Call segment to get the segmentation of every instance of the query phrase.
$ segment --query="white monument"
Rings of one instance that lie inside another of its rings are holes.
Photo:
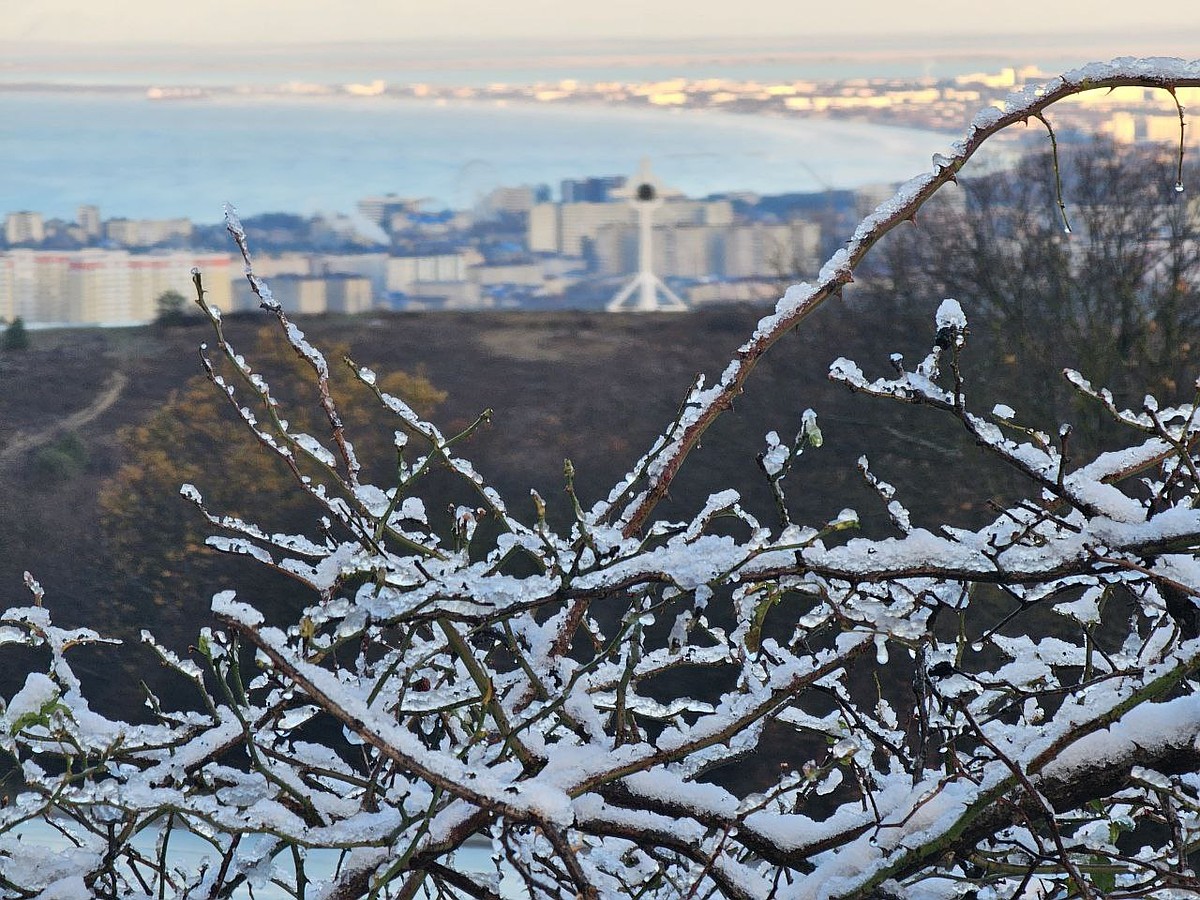
[[[688,308],[685,302],[672,292],[652,270],[653,261],[652,244],[653,211],[661,206],[665,196],[680,196],[680,191],[663,187],[651,172],[649,160],[643,158],[637,176],[632,185],[613,192],[614,196],[625,197],[637,211],[639,235],[638,249],[639,271],[607,304],[608,312],[630,311],[641,312],[670,311],[684,311]]]

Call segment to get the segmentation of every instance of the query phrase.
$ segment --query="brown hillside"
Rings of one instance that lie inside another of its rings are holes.
[[[517,511],[532,513],[528,489],[537,487],[560,519],[567,513],[562,490],[562,460],[572,458],[585,504],[600,498],[640,455],[673,415],[696,374],[716,375],[753,328],[759,311],[724,309],[684,315],[611,315],[580,313],[419,314],[301,320],[299,324],[317,347],[348,344],[356,361],[384,371],[420,372],[449,395],[435,417],[447,431],[466,425],[488,406],[495,410],[493,424],[474,437],[465,453]],[[197,346],[212,337],[205,325],[177,328],[34,332],[31,350],[0,355],[0,587],[6,606],[27,601],[20,574],[28,568],[43,584],[58,620],[131,636],[146,626],[181,650],[207,620],[207,598],[218,590],[246,582],[265,590],[240,560],[231,564],[227,577],[163,611],[140,599],[138,586],[116,579],[96,503],[98,490],[123,462],[118,428],[142,422],[199,370]],[[885,478],[919,488],[909,495],[917,512],[980,504],[988,498],[979,484],[946,483],[943,474],[964,449],[942,449],[936,436],[955,434],[954,427],[912,408],[854,398],[824,379],[829,363],[839,354],[857,356],[867,370],[882,371],[891,350],[923,355],[931,336],[922,323],[908,336],[832,305],[767,357],[733,412],[720,420],[680,477],[663,514],[682,519],[711,491],[735,485],[768,525],[774,519],[769,490],[754,461],[768,429],[790,438],[808,405],[819,411],[827,445],[805,457],[791,476],[793,505],[800,521],[823,521],[847,505],[860,509],[867,527],[886,527],[881,503],[862,488],[852,462],[871,445],[873,468]],[[227,322],[230,339],[248,349],[265,316]],[[178,516],[196,516],[194,509],[178,499]],[[18,439],[27,442],[21,452],[4,454]],[[309,598],[280,601],[297,608]],[[107,390],[109,405],[96,406]]]

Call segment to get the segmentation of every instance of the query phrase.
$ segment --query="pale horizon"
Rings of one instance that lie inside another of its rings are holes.
[[[335,7],[326,0],[197,0],[187,5],[164,4],[157,0],[42,0],[36,5],[6,10],[0,20],[0,43],[265,46],[335,43],[472,42],[635,41],[809,40],[815,44],[795,49],[821,53],[853,52],[854,45],[823,46],[821,38],[854,36],[876,42],[929,40],[934,45],[948,38],[1065,40],[1112,38],[1129,53],[1188,52],[1200,34],[1200,6],[1181,0],[1166,0],[1154,6],[1152,19],[1131,14],[1128,7],[1067,0],[1052,4],[1022,0],[995,7],[959,5],[951,19],[942,0],[897,3],[886,0],[863,0],[839,6],[781,0],[754,0],[736,5],[676,0],[612,0],[598,5],[512,0],[502,5],[478,0],[443,0],[437,4],[380,0],[362,0]]]

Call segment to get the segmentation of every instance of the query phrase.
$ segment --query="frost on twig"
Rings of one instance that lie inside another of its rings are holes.
[[[232,210],[227,221],[253,289],[315,381],[327,433],[306,434],[291,427],[271,386],[230,344],[196,277],[198,299],[215,332],[205,369],[245,426],[322,511],[309,534],[276,534],[207,504],[199,486],[182,490],[217,532],[212,545],[285,573],[310,589],[309,605],[289,623],[269,622],[250,595],[223,589],[211,601],[215,621],[185,657],[144,634],[143,640],[198,698],[192,709],[168,710],[152,695],[145,723],[115,722],[91,710],[74,664],[76,648],[101,639],[86,629],[59,629],[31,576],[32,602],[0,615],[0,644],[41,653],[48,665],[29,675],[0,712],[0,748],[20,762],[21,785],[0,812],[0,897],[222,897],[271,887],[293,897],[495,897],[512,890],[533,898],[770,898],[1098,896],[1179,897],[1198,891],[1193,863],[1200,832],[1200,707],[1197,698],[1200,502],[1195,405],[1126,410],[1076,372],[1070,383],[1128,432],[1127,447],[1088,459],[1068,459],[1066,427],[1055,437],[1021,425],[1019,397],[978,412],[960,362],[971,349],[966,314],[949,298],[934,309],[922,361],[836,359],[829,375],[868,402],[897,401],[929,407],[1013,474],[1025,492],[972,529],[921,521],[894,485],[864,457],[858,467],[895,529],[888,537],[858,537],[856,511],[802,525],[788,501],[804,490],[806,454],[823,444],[814,411],[767,437],[759,464],[776,497],[779,522],[761,523],[732,489],[695,502],[681,521],[653,520],[652,510],[693,446],[772,344],[842,286],[877,239],[913,214],[995,132],[1079,91],[1129,84],[1167,88],[1200,84],[1196,64],[1121,60],[1072,73],[979,116],[963,144],[870,215],[812,285],[792,287],[713,383],[698,380],[664,433],[603,504],[584,510],[565,465],[569,527],[555,531],[541,495],[511,506],[460,453],[460,443],[490,415],[450,437],[382,388],[372,370],[350,363],[352,373],[394,422],[392,481],[369,483],[328,384],[329,366],[256,277],[245,235]],[[438,528],[426,476],[445,469],[473,498],[451,505],[449,527]],[[729,787],[731,767],[768,758],[752,792]],[[481,873],[459,851],[470,841],[487,841],[496,867]],[[193,865],[180,849],[185,832],[204,846],[205,862]],[[1062,626],[1052,634],[1024,626],[1039,609]],[[336,863],[320,871],[308,862],[316,848],[335,850]],[[26,838],[38,826],[61,838],[62,851]]]

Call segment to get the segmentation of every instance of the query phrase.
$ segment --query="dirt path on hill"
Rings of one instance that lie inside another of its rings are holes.
[[[9,442],[0,449],[0,467],[9,465],[25,453],[49,442],[59,434],[77,429],[92,422],[115,404],[126,386],[128,379],[123,372],[114,372],[101,391],[87,407],[70,415],[48,427],[34,431],[18,431]]]

